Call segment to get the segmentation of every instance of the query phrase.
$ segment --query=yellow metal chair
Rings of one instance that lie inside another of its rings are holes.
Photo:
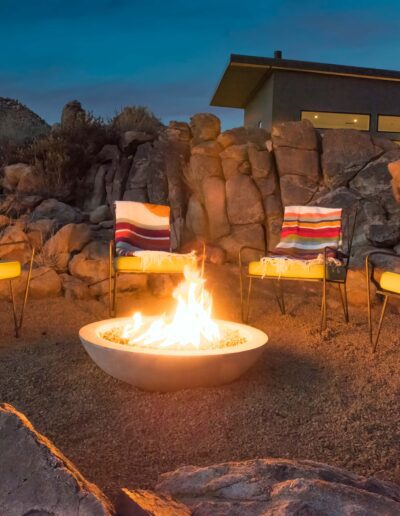
[[[185,267],[192,267],[195,262],[192,256],[174,253],[154,260],[146,260],[139,256],[118,256],[116,249],[116,242],[119,243],[115,233],[114,239],[109,242],[109,307],[110,317],[116,316],[117,283],[118,279],[121,274],[183,274]],[[170,214],[169,207],[156,206],[145,203],[140,203],[124,201],[118,201],[114,205],[114,225],[115,231],[118,231],[118,227],[122,227],[121,232],[136,230],[133,222],[126,217],[125,213],[129,214],[129,210],[124,212],[119,216],[116,209],[116,204],[131,205],[129,208],[133,208],[134,214],[135,204],[138,210],[145,206],[147,209],[156,211],[163,208],[167,215],[163,214],[164,221],[158,223],[165,226],[163,230],[157,229],[153,230],[150,224],[141,226],[138,230],[141,234],[143,229],[149,233],[152,231],[159,231],[166,235],[165,240],[168,247],[168,251],[172,252],[170,244]],[[119,235],[119,241],[121,241],[121,235]],[[139,236],[139,240],[144,236]],[[156,256],[157,251],[153,252]],[[124,242],[122,238],[122,246]],[[150,239],[154,237],[147,237]]]
[[[389,297],[398,298],[400,299],[400,273],[398,273],[387,271],[382,272],[379,281],[375,277],[375,266],[371,258],[376,255],[385,256],[389,256],[400,260],[400,255],[385,251],[372,251],[366,258],[366,272],[367,294],[368,323],[369,327],[369,337],[373,352],[375,353],[377,348],[378,342],[380,335],[383,321],[386,310]],[[371,308],[371,282],[377,287],[376,293],[384,298],[375,341],[373,339],[372,319]]]
[[[9,280],[10,295],[12,306],[15,336],[19,337],[23,321],[24,312],[28,296],[30,282],[31,278],[35,250],[33,247],[32,250],[24,293],[23,303],[19,319],[18,320],[13,287],[13,281],[21,276],[22,271],[21,262],[14,260],[0,260],[0,280]],[[27,241],[16,241],[18,242],[0,243],[0,247],[11,245],[27,245]]]
[[[337,284],[340,294],[345,321],[349,322],[349,316],[346,286],[347,275],[357,214],[357,209],[347,213],[347,227],[346,251],[334,249],[327,246],[323,249],[323,263],[309,263],[307,267],[301,266],[301,260],[289,261],[283,273],[278,265],[271,263],[264,264],[261,260],[248,262],[246,273],[248,280],[247,300],[245,304],[244,295],[243,268],[244,264],[243,254],[247,249],[259,252],[261,256],[265,256],[264,252],[259,249],[246,246],[242,247],[239,252],[239,267],[241,310],[242,320],[247,323],[249,318],[251,293],[253,279],[271,280],[275,297],[282,315],[286,313],[286,309],[284,296],[283,281],[297,281],[320,282],[322,286],[321,315],[320,330],[326,329],[327,323],[327,283]],[[342,265],[333,265],[329,263],[327,254],[330,250],[338,253]]]

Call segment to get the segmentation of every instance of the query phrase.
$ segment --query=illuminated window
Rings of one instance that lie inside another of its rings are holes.
[[[400,132],[400,116],[382,115],[378,116],[378,131],[383,132]]]
[[[348,128],[368,131],[370,127],[370,116],[365,114],[345,113],[319,112],[307,111],[302,111],[301,116],[301,120],[309,120],[316,128],[327,129],[344,129]]]

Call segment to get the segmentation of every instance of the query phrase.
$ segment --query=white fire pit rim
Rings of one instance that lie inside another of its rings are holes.
[[[237,330],[243,338],[246,338],[246,343],[221,348],[211,349],[190,349],[180,350],[165,348],[151,348],[114,343],[104,338],[100,334],[120,324],[131,322],[131,317],[117,317],[119,318],[106,319],[87,324],[80,329],[79,336],[82,341],[90,342],[91,345],[103,348],[118,350],[126,352],[149,355],[176,356],[188,357],[192,356],[225,355],[244,352],[264,346],[268,341],[268,337],[266,333],[252,326],[232,321],[220,320],[214,320],[218,325],[233,330]],[[144,316],[155,320],[155,316]]]

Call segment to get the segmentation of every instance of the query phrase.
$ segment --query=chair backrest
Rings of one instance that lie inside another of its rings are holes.
[[[170,210],[169,206],[157,205],[146,203],[127,201],[115,201],[115,244],[117,255],[122,256],[131,254],[135,251],[140,250],[170,251],[171,243],[170,218]]]
[[[341,248],[342,243],[341,239],[342,231],[342,208],[329,208],[310,206],[289,206],[285,208],[280,241],[273,252],[274,254],[291,256],[303,259],[312,259],[317,257],[327,246],[336,250]],[[327,250],[327,256],[335,256],[335,251]]]

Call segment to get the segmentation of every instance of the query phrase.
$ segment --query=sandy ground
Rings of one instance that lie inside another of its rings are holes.
[[[30,302],[22,337],[18,341],[13,337],[9,304],[0,302],[0,400],[10,403],[26,414],[37,428],[54,442],[77,466],[88,479],[98,484],[113,499],[119,487],[152,487],[160,474],[186,464],[205,465],[217,462],[267,456],[312,459],[347,468],[359,473],[400,482],[400,348],[399,315],[388,313],[378,354],[374,356],[369,352],[366,328],[366,310],[352,308],[350,325],[344,323],[339,309],[330,310],[329,331],[322,338],[318,331],[319,297],[312,293],[302,294],[298,282],[295,289],[300,293],[286,297],[290,314],[281,316],[265,282],[258,282],[251,323],[267,332],[270,339],[267,350],[256,366],[237,382],[220,388],[198,389],[165,394],[143,392],[111,378],[95,366],[80,344],[77,334],[82,325],[107,316],[106,306],[99,301],[72,302],[61,298]],[[215,313],[218,317],[239,320],[238,278],[227,269],[208,269],[209,285],[215,298]],[[147,313],[155,313],[169,304],[143,294],[123,298],[121,314],[140,309]]]

